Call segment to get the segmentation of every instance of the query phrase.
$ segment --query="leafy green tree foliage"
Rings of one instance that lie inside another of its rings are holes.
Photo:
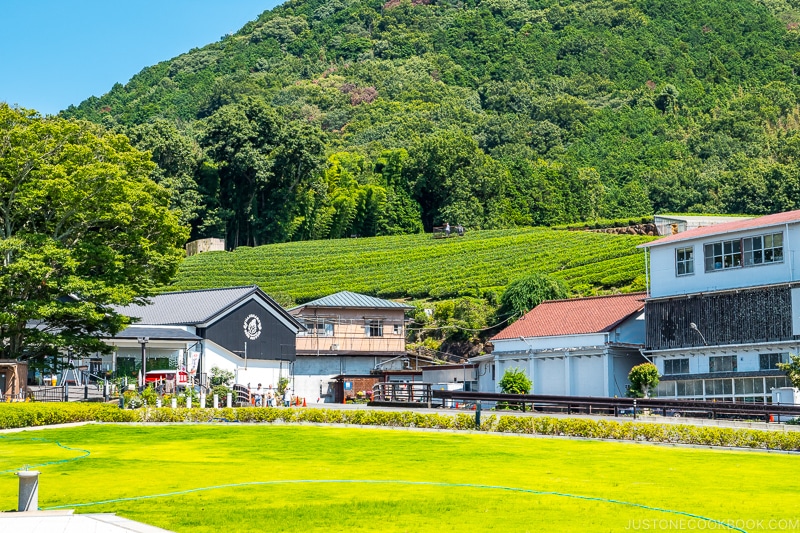
[[[135,126],[124,131],[137,149],[150,152],[153,160],[156,164],[151,178],[170,192],[170,205],[177,213],[182,224],[198,224],[198,220],[203,214],[203,197],[198,189],[195,177],[203,157],[203,152],[193,137],[178,129],[175,123],[162,119],[157,119],[151,122]]]
[[[452,302],[452,315],[440,323],[449,325],[453,328],[447,331],[444,341],[449,342],[456,342],[467,341],[476,342],[481,337],[481,333],[486,329],[493,314],[493,308],[484,299],[473,297],[460,297]]]
[[[503,321],[510,318],[509,323],[520,317],[545,300],[549,300],[566,298],[568,294],[565,284],[561,281],[540,273],[534,273],[510,283],[501,297],[498,318]]]
[[[211,174],[216,176],[216,189],[212,192],[219,206],[218,214],[225,223],[225,235],[229,248],[290,240],[297,228],[295,221],[299,197],[319,168],[324,145],[320,130],[310,125],[284,119],[262,101],[252,99],[240,104],[226,105],[217,110],[205,122],[201,143],[213,162]],[[215,181],[212,177],[202,180],[213,185]]]
[[[410,153],[410,160],[403,172],[413,192],[413,198],[421,205],[423,226],[428,229],[448,222],[474,228],[499,227],[514,224],[520,217],[513,204],[506,196],[510,183],[510,175],[503,166],[482,152],[475,141],[461,132],[449,130],[436,132],[422,141],[419,147]]]
[[[380,176],[386,188],[386,200],[385,209],[379,222],[379,235],[388,235],[418,233],[423,231],[420,208],[419,204],[411,198],[408,185],[402,176],[403,166],[409,154],[404,149],[382,151],[376,163],[375,170]]]
[[[655,365],[651,363],[643,363],[633,367],[629,373],[628,378],[631,384],[627,394],[630,397],[641,398],[645,397],[649,398],[651,393],[659,383],[659,376],[658,371]]]
[[[362,237],[403,233],[413,233],[421,231],[418,206],[409,196],[401,181],[402,160],[407,156],[404,150],[383,152],[374,168],[362,154],[347,152],[338,152],[329,156],[325,170],[313,181],[301,200],[300,215],[296,220],[298,226],[297,237],[301,239],[308,238],[340,238],[355,235]]]
[[[533,384],[524,371],[523,371],[518,368],[508,368],[505,372],[499,383],[502,392],[509,394],[529,394],[532,388]]]
[[[475,228],[558,223],[676,211],[767,213],[797,206],[798,151],[800,43],[794,21],[797,10],[785,2],[691,0],[624,2],[606,0],[578,1],[388,2],[382,6],[363,0],[300,0],[272,9],[223,39],[143,70],[128,82],[63,113],[114,127],[141,126],[164,118],[185,131],[200,131],[206,159],[198,163],[193,177],[202,200],[198,206],[186,174],[160,155],[164,139],[174,137],[161,126],[152,128],[157,141],[142,144],[164,168],[160,182],[175,192],[173,205],[183,208],[196,236],[228,236],[229,246],[329,236],[337,212],[336,235],[414,232],[450,221]],[[326,158],[338,153],[358,154],[364,160],[352,186],[331,189],[324,172]],[[383,153],[403,153],[391,174],[380,170]],[[279,148],[297,137],[291,158],[279,164]],[[302,168],[296,187],[291,168]]]
[[[778,363],[777,365],[780,370],[784,371],[792,384],[793,387],[800,388],[800,355],[790,354],[790,361],[787,363]]]
[[[124,136],[110,133],[91,123],[51,117],[43,118],[33,112],[0,104],[0,252],[3,261],[0,270],[0,358],[33,357],[53,354],[68,347],[78,355],[109,349],[98,337],[116,333],[126,322],[111,306],[142,302],[157,285],[169,282],[181,259],[187,234],[169,207],[169,192],[149,179],[154,167],[147,154],[132,148]]]

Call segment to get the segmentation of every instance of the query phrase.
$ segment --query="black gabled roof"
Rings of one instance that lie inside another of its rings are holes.
[[[197,325],[206,323],[232,309],[242,302],[255,297],[264,301],[276,313],[300,329],[304,328],[276,302],[255,285],[228,288],[194,290],[159,294],[149,299],[149,304],[144,306],[132,305],[116,308],[117,313],[137,319],[136,323],[140,325]]]

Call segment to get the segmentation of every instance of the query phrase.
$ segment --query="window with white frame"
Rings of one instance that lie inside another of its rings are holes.
[[[689,358],[683,358],[681,359],[664,359],[664,375],[683,374],[689,374]]]
[[[694,274],[694,266],[693,247],[684,247],[676,249],[676,274],[679,276]]]
[[[749,266],[779,262],[783,262],[783,242],[782,233],[762,235],[743,239],[744,265]]]
[[[383,337],[383,321],[379,320],[367,320],[365,326],[365,333],[367,337]]]
[[[705,267],[706,271],[712,271],[742,267],[741,240],[737,239],[704,244],[705,262]]]
[[[393,327],[393,334],[397,335],[401,335],[402,333],[402,325],[400,324],[394,324]]]
[[[736,268],[762,265],[783,262],[783,234],[779,232],[750,237],[704,244],[705,266],[706,272]]]
[[[788,362],[788,353],[765,353],[759,354],[759,370],[775,370],[779,369],[777,365],[779,363],[784,363]]]
[[[334,335],[334,326],[333,322],[327,321],[316,321],[312,319],[307,319],[302,322],[306,328],[306,332],[300,332],[299,335],[302,336],[331,337]]]
[[[713,373],[718,372],[733,372],[737,371],[737,356],[732,355],[730,356],[715,356],[709,357],[709,372]]]

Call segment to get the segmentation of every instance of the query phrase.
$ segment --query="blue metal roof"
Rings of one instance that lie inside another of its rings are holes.
[[[394,309],[413,309],[413,306],[396,302],[347,291],[342,291],[325,297],[305,303],[290,310],[306,307],[327,308],[360,308],[373,309],[378,308],[385,309],[389,308]]]

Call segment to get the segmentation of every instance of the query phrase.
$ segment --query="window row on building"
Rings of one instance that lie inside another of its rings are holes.
[[[301,337],[333,337],[339,335],[337,332],[337,326],[343,326],[352,325],[355,321],[348,321],[345,325],[336,320],[332,320],[322,319],[316,320],[309,318],[299,320],[307,328],[297,335]],[[363,328],[363,336],[368,337],[382,337],[390,332],[393,335],[403,335],[403,323],[387,323],[383,320],[375,319],[359,321],[358,328]],[[353,329],[348,327],[348,331],[352,333]]]
[[[783,262],[783,232],[779,232],[736,239],[722,240],[703,244],[705,273],[721,270],[770,264]],[[675,265],[677,276],[691,275],[695,272],[694,261],[694,246],[676,247]]]
[[[670,380],[661,381],[657,386],[654,397],[699,400],[710,400],[767,403],[772,403],[772,389],[791,386],[789,379],[785,376],[764,376],[762,377],[744,377],[704,379]]]
[[[738,371],[738,359],[736,355],[724,355],[720,356],[708,356],[708,370],[710,373],[733,372]],[[690,358],[671,358],[663,360],[663,375],[678,375],[690,373]],[[758,370],[779,370],[778,363],[786,363],[790,360],[788,352],[783,353],[763,353],[759,354],[759,363]]]

